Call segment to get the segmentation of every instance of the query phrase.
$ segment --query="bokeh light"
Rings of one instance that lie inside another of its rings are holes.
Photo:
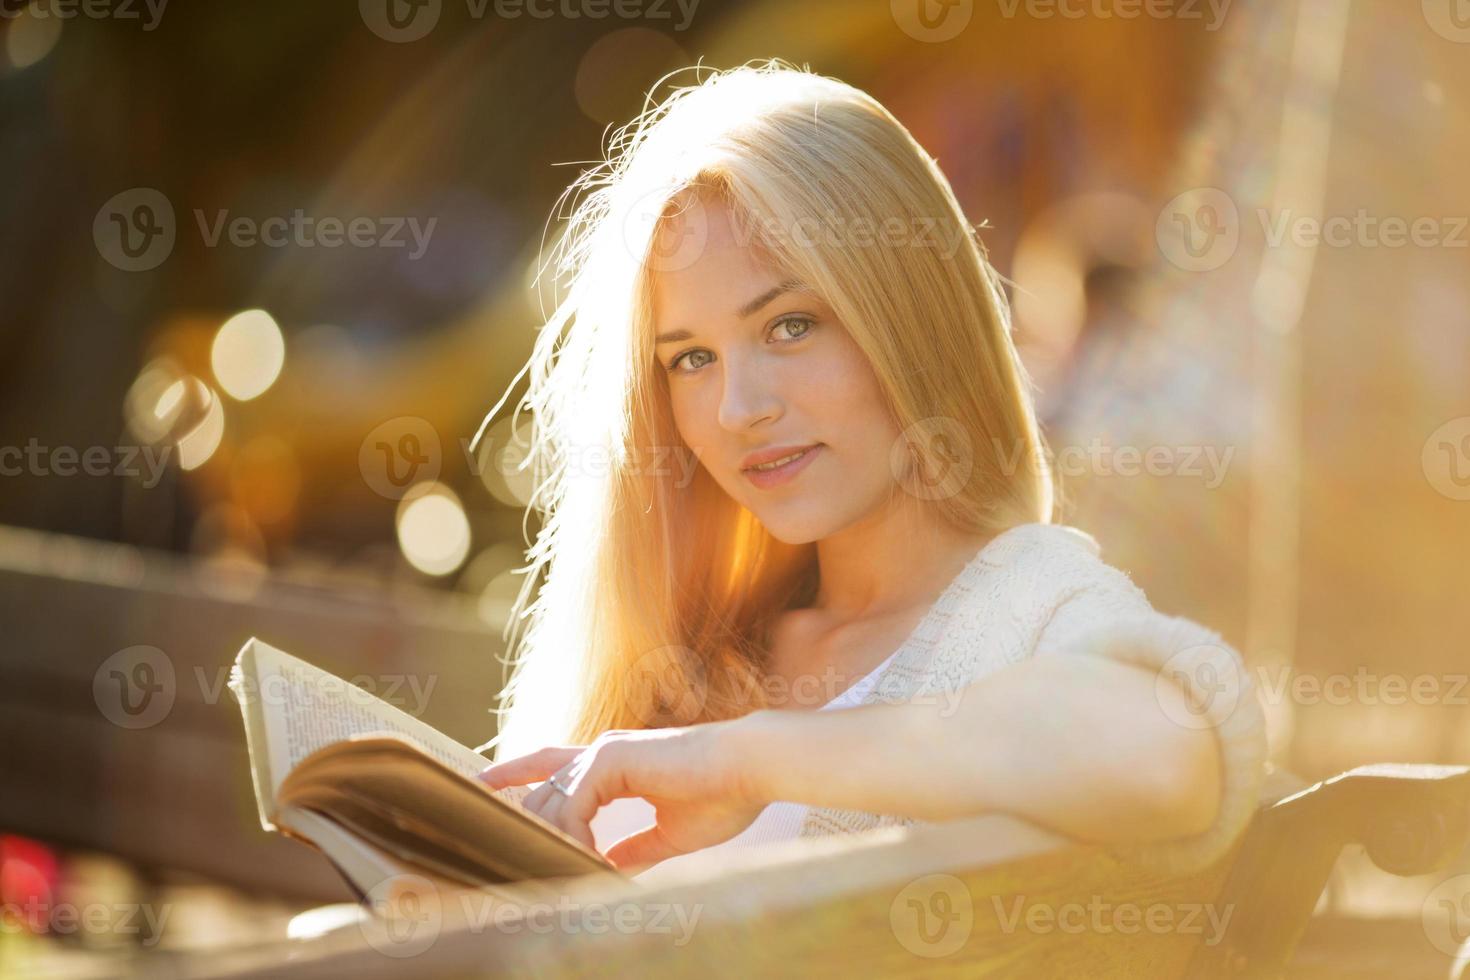
[[[222,325],[215,337],[211,351],[211,364],[215,377],[224,391],[238,401],[248,401],[261,395],[273,385],[283,368],[285,355],[284,338],[279,326],[270,314],[260,309],[251,309],[233,316]]]
[[[177,439],[178,458],[180,466],[185,471],[197,469],[210,459],[222,441],[225,427],[224,407],[220,399],[213,389],[197,378],[190,378],[184,387],[196,406],[202,406],[202,415],[197,423]]]
[[[146,365],[132,385],[125,399],[124,412],[126,426],[133,437],[143,443],[156,444],[167,440],[179,421],[186,391],[184,374],[176,362],[169,358],[159,358]]]
[[[428,575],[444,576],[458,569],[468,554],[471,541],[470,526],[464,509],[458,497],[450,488],[438,483],[426,483],[412,489],[399,505],[396,523],[398,542],[403,555],[412,566]]]
[[[4,49],[8,64],[15,69],[25,69],[43,60],[54,49],[60,38],[63,27],[62,19],[54,15],[39,17],[33,12],[33,5],[27,5],[18,15],[8,14],[14,17],[5,36]]]
[[[631,99],[643,91],[649,81],[688,64],[691,60],[678,43],[665,33],[642,27],[630,27],[610,32],[590,45],[580,60],[574,82],[574,91],[578,106],[587,117],[601,124],[616,122],[625,111]]]

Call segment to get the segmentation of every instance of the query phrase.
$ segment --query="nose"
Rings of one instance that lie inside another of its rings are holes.
[[[728,431],[742,432],[765,420],[778,419],[782,410],[780,397],[770,372],[759,363],[758,359],[733,357],[728,355],[724,358],[723,385],[718,412],[718,423]]]

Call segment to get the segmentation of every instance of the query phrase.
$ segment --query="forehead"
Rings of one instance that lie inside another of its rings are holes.
[[[723,202],[701,198],[661,223],[650,264],[650,278],[655,315],[660,321],[696,311],[707,318],[713,310],[727,316],[752,296],[789,278],[766,251],[753,240],[753,231],[743,228]]]

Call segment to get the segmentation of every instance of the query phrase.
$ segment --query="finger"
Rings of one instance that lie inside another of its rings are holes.
[[[557,829],[570,836],[590,849],[596,850],[595,838],[591,832],[589,821],[579,815],[579,809],[572,797],[568,797],[552,789],[550,793],[535,811],[538,817]]]
[[[606,785],[612,767],[600,757],[575,776],[569,772],[571,765],[556,774],[557,782],[564,786],[570,786],[570,792],[562,793],[548,782],[532,792],[548,791],[548,795],[538,811],[540,817],[592,850],[598,849],[589,824],[604,801],[602,787]]]
[[[557,795],[555,790],[547,783],[543,783],[529,792],[520,804],[523,808],[532,812],[540,813],[547,802]]]
[[[542,814],[556,827],[590,849],[596,850],[596,843],[588,821],[579,815],[577,803],[571,798],[564,797],[557,803],[548,806],[548,814]]]
[[[556,815],[560,806],[560,802],[563,798],[552,789],[538,800],[528,809],[538,817],[550,824],[556,826]],[[549,787],[542,787],[543,790]]]
[[[668,841],[657,824],[630,835],[613,844],[604,855],[620,870],[624,870],[657,863],[665,859],[685,853]]]
[[[493,789],[514,785],[520,785],[543,780],[575,758],[586,747],[580,746],[557,746],[544,748],[528,754],[491,765],[478,774],[478,778]]]
[[[521,802],[522,806],[540,814],[548,802],[564,796],[552,783],[555,779],[560,785],[567,786],[571,778],[568,774],[569,765],[558,770],[538,786],[529,792]]]

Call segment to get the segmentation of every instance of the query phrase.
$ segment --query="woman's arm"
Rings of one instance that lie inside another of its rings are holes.
[[[589,746],[551,747],[489,767],[480,777],[493,787],[539,781],[558,773],[565,795],[543,782],[522,804],[591,847],[590,821],[601,806],[621,796],[642,796],[654,805],[657,823],[613,845],[606,854],[618,867],[647,864],[724,841],[745,829],[766,804],[778,800],[939,820],[993,812],[1013,814],[1077,839],[1102,843],[1152,841],[1195,833],[1209,826],[1219,805],[1220,779],[1214,732],[1176,721],[1190,716],[1183,690],[1147,669],[1104,657],[1046,655],[1002,669],[964,688],[926,699],[824,711],[761,710],[730,721],[659,730],[606,733]]]
[[[1000,670],[963,689],[923,700],[816,712],[764,710],[731,723],[728,750],[750,797],[941,820],[996,811],[1017,815],[1074,838],[1102,843],[1156,840],[1198,833],[1211,826],[1220,803],[1220,765],[1213,731],[1176,722],[1189,714],[1184,691],[1175,684],[1159,684],[1151,671],[1103,657],[1035,657]]]

